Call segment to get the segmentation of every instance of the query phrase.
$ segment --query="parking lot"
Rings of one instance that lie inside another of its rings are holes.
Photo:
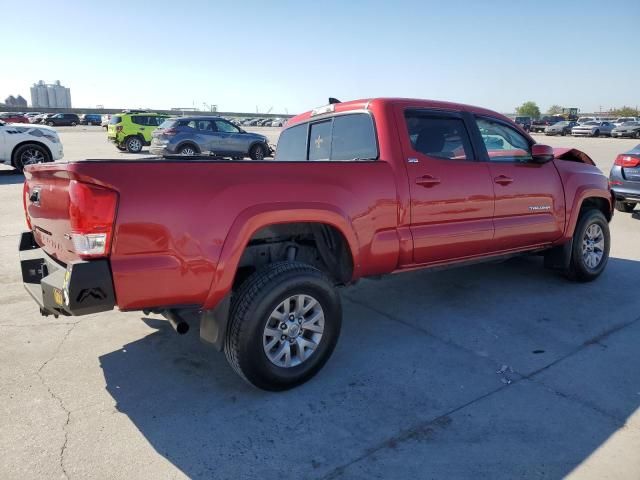
[[[244,383],[227,364],[223,355],[200,344],[197,327],[180,337],[161,316],[116,311],[82,317],[43,318],[22,286],[17,253],[18,234],[26,228],[22,208],[22,177],[6,168],[0,172],[0,271],[0,444],[1,479],[50,478],[302,478],[306,479],[437,478],[607,478],[640,479],[640,297],[634,292],[640,275],[640,208],[633,214],[616,213],[611,224],[612,250],[607,270],[593,283],[579,285],[543,268],[541,257],[522,257],[503,262],[434,272],[420,271],[361,282],[343,291],[344,329],[333,357],[317,377],[295,390],[276,394],[257,390]],[[66,160],[146,157],[116,151],[100,127],[61,127]],[[639,143],[635,140],[535,136],[542,143],[585,150],[607,174],[616,156]],[[257,128],[275,144],[280,128]]]

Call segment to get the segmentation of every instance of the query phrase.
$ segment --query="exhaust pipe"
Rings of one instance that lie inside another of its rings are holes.
[[[189,330],[189,325],[180,314],[179,314],[174,310],[165,310],[162,314],[169,322],[174,329],[178,334],[182,335],[186,334]]]

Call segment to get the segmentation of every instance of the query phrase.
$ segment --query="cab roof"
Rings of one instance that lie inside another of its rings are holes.
[[[500,118],[507,121],[514,122],[505,116],[496,112],[480,107],[458,103],[445,101],[422,99],[406,98],[380,97],[378,98],[369,98],[329,104],[317,108],[300,114],[291,118],[287,123],[287,127],[304,122],[312,118],[332,114],[358,110],[384,110],[387,106],[400,105],[407,108],[426,108],[457,111],[465,111],[480,114],[484,114]]]

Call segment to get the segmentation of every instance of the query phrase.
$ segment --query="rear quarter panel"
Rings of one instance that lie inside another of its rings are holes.
[[[123,310],[157,306],[196,305],[211,308],[230,289],[241,252],[254,232],[269,224],[297,221],[327,221],[342,230],[352,250],[355,268],[354,277],[391,271],[397,267],[398,245],[396,230],[398,215],[395,182],[390,165],[385,162],[203,162],[199,161],[111,162],[77,162],[68,166],[79,178],[111,188],[119,192],[119,202],[111,254],[111,263],[118,306]]]

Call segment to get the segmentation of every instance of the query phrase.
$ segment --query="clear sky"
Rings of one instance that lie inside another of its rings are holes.
[[[37,2],[0,0],[2,27],[0,50],[0,100],[11,94],[21,94],[30,101],[29,87],[40,78],[50,83],[57,79],[71,89],[73,106],[140,107],[163,108],[217,104],[220,111],[267,111],[296,113],[325,103],[330,95],[343,100],[376,96],[399,96],[450,100],[479,105],[507,113],[526,100],[536,101],[543,111],[553,103],[588,111],[640,104],[640,0],[568,0],[370,1],[350,0],[234,1],[163,0],[146,2],[131,0]]]

